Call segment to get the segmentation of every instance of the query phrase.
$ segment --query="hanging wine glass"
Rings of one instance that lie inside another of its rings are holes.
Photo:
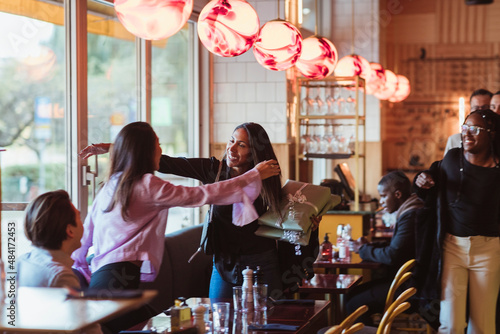
[[[320,95],[321,91],[320,87],[316,87],[316,96],[314,99],[313,109],[314,108],[313,114],[316,115],[320,115],[321,113],[322,108],[323,110],[324,101],[322,100]]]
[[[306,145],[306,149],[307,153],[316,153],[317,151],[317,147],[316,142],[311,135],[311,131],[312,132],[314,136],[314,130],[310,129],[312,128],[311,126],[307,126],[307,130],[306,139],[307,140]]]
[[[333,124],[332,126],[331,124],[326,126],[325,133],[323,137],[326,143],[326,153],[332,153],[336,152],[334,150],[333,143],[334,139]]]
[[[334,88],[330,88],[329,92],[325,99],[325,101],[327,108],[326,114],[330,115],[334,114],[334,104],[336,104],[335,96],[335,92]]]
[[[319,124],[315,124],[314,128],[313,126],[314,131],[313,136],[312,138],[315,143],[315,152],[318,153],[323,153],[321,145],[322,135],[323,135],[322,132],[323,127]]]
[[[306,154],[307,152],[307,143],[308,139],[307,130],[307,125],[302,125],[304,124],[300,125],[300,132],[301,134],[300,139],[299,150],[300,154]]]
[[[326,128],[325,124],[320,125],[322,126],[318,126],[319,130],[318,136],[321,138],[319,138],[319,142],[318,149],[319,153],[327,153],[328,147],[328,142],[326,137]]]
[[[350,93],[345,102],[345,113],[349,115],[355,114],[355,102],[356,102],[354,98],[353,99]]]
[[[343,89],[339,89],[339,94],[337,99],[338,107],[338,114],[343,113],[345,112],[345,108],[346,100],[343,96],[342,93],[343,93]]]
[[[301,103],[301,107],[300,114],[303,116],[311,115],[312,109],[314,102],[310,95],[309,87],[306,87],[306,92],[305,96],[302,100]]]

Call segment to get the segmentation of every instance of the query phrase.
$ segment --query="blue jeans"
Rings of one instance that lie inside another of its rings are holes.
[[[274,249],[260,254],[244,255],[240,256],[239,260],[243,271],[248,265],[251,269],[255,270],[257,266],[260,266],[263,276],[264,283],[268,284],[268,295],[280,298],[282,291],[282,284],[280,278],[280,272],[277,251]],[[214,264],[210,283],[209,298],[232,298],[232,287],[237,285],[224,281],[218,272]]]

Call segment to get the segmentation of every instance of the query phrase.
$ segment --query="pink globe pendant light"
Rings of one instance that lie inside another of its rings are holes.
[[[380,63],[371,62],[370,65],[371,70],[366,80],[366,94],[373,94],[381,90],[384,86],[386,81],[385,70]]]
[[[178,32],[186,23],[193,9],[193,0],[115,0],[114,4],[118,19],[129,32],[141,38],[149,40],[158,40],[167,38]]]
[[[398,83],[396,91],[388,100],[391,102],[400,102],[406,99],[409,95],[411,90],[410,83],[407,77],[406,77],[402,75],[397,75],[398,81]]]
[[[370,64],[364,57],[354,54],[352,55],[344,56],[339,60],[337,65],[335,69],[335,76],[341,77],[358,76],[362,77],[366,80],[371,70]]]
[[[319,80],[324,78],[333,73],[338,60],[338,53],[333,43],[324,37],[312,36],[303,40],[303,45],[302,52],[296,64],[295,64],[300,73],[307,78]]]
[[[398,79],[396,75],[391,71],[386,69],[385,71],[386,81],[384,88],[374,94],[374,96],[381,100],[386,100],[393,96],[396,91],[398,83]]]
[[[302,50],[302,36],[299,30],[293,24],[280,19],[276,19],[268,22],[261,27],[257,38],[254,44],[253,52],[256,59],[261,65],[267,69],[277,71],[285,70],[293,66],[298,60]]]
[[[210,52],[223,57],[231,57],[240,55],[249,50],[252,46],[259,32],[260,22],[257,14],[252,6],[247,2],[243,0],[212,0],[203,9],[200,14],[198,21],[198,35],[202,43]]]

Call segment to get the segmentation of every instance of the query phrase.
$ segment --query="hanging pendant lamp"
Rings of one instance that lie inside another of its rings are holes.
[[[303,40],[303,45],[302,52],[296,64],[296,67],[301,74],[305,77],[318,80],[323,79],[333,73],[338,60],[338,53],[336,48],[332,42],[325,38],[318,36],[318,27],[319,13],[317,0],[315,0],[315,10],[316,14],[315,31],[315,35],[307,38]]]
[[[366,81],[366,94],[373,94],[380,91],[384,86],[386,81],[385,70],[380,63],[371,62],[370,65],[371,70]]]
[[[398,83],[396,91],[388,100],[391,102],[400,102],[406,99],[409,95],[411,91],[410,83],[407,77],[398,74],[397,76],[398,80]]]
[[[305,77],[318,80],[322,79],[332,74],[338,61],[338,53],[333,43],[324,37],[312,36],[303,40],[303,45],[302,52],[296,64],[296,66],[300,73]]]
[[[258,16],[253,7],[247,2],[243,0],[213,0],[204,7],[199,16],[198,23],[198,35],[202,43],[210,52],[223,57],[231,57],[240,55],[249,50],[252,46],[258,35],[260,24]]]
[[[280,6],[280,1],[278,0],[277,5],[278,18],[267,22],[261,28],[254,44],[253,52],[256,59],[264,68],[271,70],[280,71],[285,70],[291,67],[297,62],[302,50],[302,36],[299,30],[291,23],[279,18]]]
[[[253,52],[256,59],[261,65],[267,69],[277,71],[285,70],[293,66],[298,60],[302,50],[302,36],[299,30],[293,24],[280,19],[276,19],[268,22],[261,27],[259,34],[254,44]]]
[[[193,9],[193,0],[115,0],[114,5],[117,16],[119,20],[128,31],[138,37],[149,40],[158,40],[167,38],[178,32],[186,23]]]
[[[346,77],[355,76],[359,76],[367,80],[368,77],[371,71],[370,63],[363,57],[359,55],[354,54],[345,56],[340,59],[335,69],[335,76]]]
[[[386,69],[385,71],[386,81],[384,88],[374,94],[374,96],[381,100],[386,100],[393,96],[396,91],[398,83],[398,78],[395,73],[390,70]]]

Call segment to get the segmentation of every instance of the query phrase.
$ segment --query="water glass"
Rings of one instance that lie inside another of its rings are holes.
[[[253,286],[253,291],[254,307],[255,311],[258,311],[267,310],[267,301],[268,285],[266,284],[257,284]]]
[[[236,312],[240,312],[244,310],[245,309],[245,305],[243,304],[244,300],[243,295],[243,291],[241,286],[237,286],[233,287],[233,303],[234,311]]]
[[[267,309],[261,309],[259,310],[255,310],[252,323],[255,326],[263,326],[267,324]]]
[[[218,302],[213,304],[213,324],[214,334],[224,333],[228,333],[229,331],[230,306],[230,303],[224,302]]]
[[[232,333],[235,334],[248,334],[248,313],[234,312],[233,323],[233,328]]]

